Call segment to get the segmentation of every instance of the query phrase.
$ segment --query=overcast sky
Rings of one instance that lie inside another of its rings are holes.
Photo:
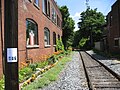
[[[68,7],[71,17],[75,20],[75,28],[76,26],[75,31],[78,30],[77,22],[78,24],[79,20],[81,11],[82,12],[86,10],[86,3],[85,5],[86,1],[87,0],[55,0],[59,6],[67,5],[66,6]],[[117,1],[115,0],[89,0],[89,4],[90,8],[94,9],[97,8],[97,11],[100,12],[101,12],[105,15],[107,15],[107,13],[111,10],[111,6]]]

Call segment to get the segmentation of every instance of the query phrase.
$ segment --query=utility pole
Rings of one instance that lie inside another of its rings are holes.
[[[1,43],[1,47],[2,59],[2,63],[3,73],[4,75],[4,68],[5,64],[3,58],[4,60],[3,55],[3,36],[2,23],[2,1],[0,0],[0,31]]]
[[[5,90],[19,90],[18,72],[18,0],[4,0],[4,43],[5,59]]]

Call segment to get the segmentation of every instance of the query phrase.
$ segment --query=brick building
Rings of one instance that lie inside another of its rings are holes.
[[[62,35],[62,16],[57,6],[55,1],[53,0],[18,0],[18,43],[19,59],[19,65],[21,65],[20,63],[23,62],[25,62],[26,59],[32,58],[33,62],[37,62],[41,59],[38,58],[43,55],[51,55],[55,50],[56,39],[61,37]],[[4,0],[2,0],[2,25],[3,31],[2,35],[4,35]],[[0,72],[2,73],[2,53],[0,52]],[[0,45],[1,47],[2,43],[2,39],[0,36]],[[0,51],[3,49],[0,47]],[[1,35],[1,31],[0,33]]]
[[[107,18],[107,40],[108,44],[107,42],[107,48],[109,52],[114,53],[120,53],[120,0],[117,0],[112,6],[112,8],[110,12],[108,13]]]

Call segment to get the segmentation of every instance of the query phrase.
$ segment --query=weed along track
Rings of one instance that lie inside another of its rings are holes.
[[[83,64],[86,76],[88,82],[89,90],[120,90],[120,81],[112,74],[100,64],[92,58],[86,53],[83,51],[82,52],[81,50],[80,55],[82,59]]]

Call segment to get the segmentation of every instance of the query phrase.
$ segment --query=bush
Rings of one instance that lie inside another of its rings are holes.
[[[64,67],[66,63],[67,62],[71,60],[71,57],[65,57],[63,58],[52,68],[43,74],[41,75],[42,76],[30,84],[22,88],[22,90],[34,90],[39,89],[47,85],[52,81],[56,81],[54,80],[58,79],[58,76],[60,72],[61,72]],[[52,60],[56,60],[56,56],[59,56],[57,55],[56,54],[54,58],[54,55],[53,55],[50,60],[53,62]]]
[[[38,65],[36,64],[30,64],[29,67],[33,70],[31,71],[36,71],[36,69]]]
[[[39,68],[43,68],[48,65],[48,61],[46,60],[47,61],[43,61],[39,63],[37,63],[37,67]]]
[[[56,42],[56,50],[59,51],[61,50],[64,51],[64,46],[61,38],[59,39],[57,39]]]
[[[27,79],[31,76],[33,72],[31,68],[27,67],[24,68],[19,71],[19,81],[21,82]]]
[[[4,90],[4,78],[0,80],[0,90]]]
[[[56,57],[57,56],[53,55],[49,58],[48,57],[48,62],[49,66],[50,64],[54,64],[56,61]]]

